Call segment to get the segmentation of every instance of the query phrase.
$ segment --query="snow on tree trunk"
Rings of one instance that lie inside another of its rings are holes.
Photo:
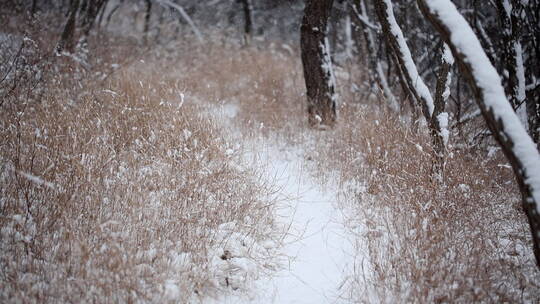
[[[496,2],[499,13],[499,17],[502,29],[502,34],[504,46],[502,50],[503,57],[502,60],[505,64],[505,67],[508,72],[506,91],[508,98],[524,126],[528,129],[526,106],[525,102],[526,98],[525,87],[525,68],[523,64],[523,55],[521,43],[521,17],[518,13],[522,12],[522,7],[517,0],[514,5],[508,0],[499,0]]]
[[[434,109],[434,103],[430,91],[420,76],[417,69],[408,46],[401,29],[397,23],[393,11],[393,6],[390,0],[375,0],[376,12],[382,27],[389,46],[402,72],[410,92],[420,103],[423,114],[427,121],[429,122]]]
[[[335,92],[335,79],[333,71],[327,34],[327,26],[328,20],[332,6],[334,0],[308,0],[304,12],[301,29],[301,54],[304,71],[305,82],[307,91],[307,98],[308,122],[312,127],[331,126],[335,124],[337,116],[336,109],[337,96]]]
[[[345,52],[348,59],[352,58],[353,54],[353,48],[354,46],[352,36],[352,26],[351,19],[349,14],[347,14],[345,18]]]
[[[431,136],[436,154],[436,160],[434,164],[434,172],[442,173],[444,166],[444,157],[449,137],[448,124],[448,113],[445,112],[446,102],[450,95],[451,73],[451,68],[454,62],[454,59],[448,46],[444,43],[442,55],[442,62],[437,79],[437,83],[434,104],[434,110],[429,124],[435,127],[430,128]],[[433,132],[437,132],[438,129],[439,134],[433,134]]]
[[[434,144],[433,147],[437,158],[440,162],[444,156],[445,146],[445,137],[449,133],[446,129],[447,125],[447,115],[443,115],[442,111],[438,113],[434,113],[435,108],[433,99],[429,90],[419,74],[415,63],[402,31],[395,18],[391,0],[375,0],[376,12],[383,29],[389,48],[394,56],[395,60],[398,64],[399,71],[408,89],[420,104],[424,117],[428,123],[428,128]],[[443,168],[440,164],[439,168]],[[442,127],[446,128],[443,131]]]
[[[522,204],[530,226],[533,242],[533,250],[537,264],[540,268],[540,205],[540,156],[535,145],[527,133],[506,97],[499,75],[489,60],[472,29],[453,3],[449,0],[417,0],[420,9],[450,47],[461,69],[468,79],[477,102],[487,125],[498,142],[512,167],[522,196]]]

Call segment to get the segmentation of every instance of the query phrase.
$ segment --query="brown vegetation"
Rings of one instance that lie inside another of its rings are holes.
[[[1,198],[0,301],[43,302],[57,301],[68,302],[126,302],[137,301],[166,302],[169,298],[183,301],[213,295],[219,290],[244,288],[256,276],[235,266],[235,258],[244,259],[260,272],[273,265],[274,249],[261,247],[260,243],[279,236],[273,221],[273,203],[269,200],[270,186],[262,183],[253,170],[242,167],[236,155],[227,153],[230,145],[215,123],[201,115],[200,108],[191,103],[180,104],[183,89],[174,79],[166,77],[158,63],[135,63],[107,77],[111,71],[104,68],[115,61],[104,62],[101,70],[82,70],[79,62],[61,56],[54,65],[44,64],[40,80],[18,83],[16,90],[7,91],[0,116],[0,188]],[[226,249],[233,253],[232,261],[220,259]]]

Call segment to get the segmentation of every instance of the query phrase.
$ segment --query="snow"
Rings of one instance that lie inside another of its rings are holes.
[[[266,178],[274,183],[280,191],[278,198],[282,205],[280,209],[279,215],[284,225],[290,224],[289,234],[282,243],[286,244],[284,254],[291,258],[285,262],[285,269],[277,274],[273,279],[260,282],[261,293],[244,303],[339,303],[339,288],[343,283],[344,274],[348,269],[349,256],[353,251],[352,247],[344,237],[345,231],[342,222],[343,218],[336,205],[337,185],[327,185],[328,188],[323,188],[309,176],[309,170],[306,166],[301,149],[290,151],[282,150],[271,144],[257,144],[252,157],[259,163],[266,163]]]
[[[331,55],[330,44],[327,36],[326,38],[325,36],[324,43],[325,44],[321,43],[320,47],[323,54],[323,61],[322,66],[323,70],[328,77],[328,88],[334,88],[332,95],[328,97],[330,97],[333,103],[336,103],[338,98],[335,91],[336,85],[336,78],[334,72],[331,58],[330,53]]]
[[[516,74],[518,83],[517,84],[517,98],[520,105],[516,111],[520,120],[526,129],[529,127],[528,122],[525,101],[526,97],[525,72],[525,68],[523,62],[523,57],[522,46],[519,41],[514,44],[515,57],[516,63]]]
[[[57,185],[54,184],[50,182],[46,181],[39,177],[25,172],[19,171],[16,172],[19,174],[29,181],[37,185],[46,187],[52,190],[54,190],[58,189]]]
[[[388,20],[392,34],[395,36],[399,45],[399,51],[404,62],[405,66],[405,71],[413,82],[415,90],[426,103],[430,117],[433,113],[434,109],[434,102],[428,87],[424,82],[419,74],[405,39],[401,29],[398,24],[394,16],[392,2],[389,0],[383,0],[386,5]]]
[[[530,187],[533,198],[536,203],[536,209],[540,214],[540,156],[535,145],[518,118],[507,99],[498,74],[489,60],[472,29],[453,3],[447,0],[424,0],[431,13],[438,16],[441,21],[450,31],[450,39],[459,53],[464,54],[472,68],[472,72],[477,82],[477,85],[484,95],[484,102],[488,110],[492,112],[495,118],[503,122],[505,134],[511,139],[514,144],[513,151],[525,169],[525,183]]]
[[[449,138],[448,123],[448,113],[446,112],[441,112],[437,117],[440,126],[441,132],[441,136],[443,139],[444,145],[447,146]]]
[[[455,61],[450,48],[449,47],[446,43],[444,43],[443,56],[444,63],[445,62],[449,64],[449,65],[453,65]]]
[[[347,292],[344,281],[353,261],[352,257],[354,250],[349,239],[344,217],[337,204],[339,187],[336,182],[328,182],[324,186],[311,175],[310,165],[315,165],[306,159],[307,143],[292,146],[291,144],[265,138],[257,138],[246,141],[242,139],[244,152],[243,158],[246,165],[260,169],[264,181],[276,189],[274,200],[278,205],[277,219],[279,226],[288,228],[288,233],[281,243],[284,247],[281,252],[281,268],[271,277],[261,276],[254,284],[253,289],[246,294],[232,291],[229,295],[213,300],[217,303],[330,303],[341,303],[340,294]],[[226,112],[232,105],[224,104],[219,114],[224,119],[217,119],[226,124],[226,118],[235,119]],[[276,248],[277,243],[266,241],[262,247]],[[240,262],[236,267],[250,267]]]
[[[443,138],[444,147],[448,145],[449,137],[450,134],[448,128],[449,123],[448,122],[449,118],[447,112],[441,112],[437,117],[439,124],[441,137]],[[447,64],[451,67],[454,63],[454,58],[448,45],[445,43],[443,48],[442,61]],[[442,97],[445,104],[451,93],[450,86],[451,86],[452,76],[451,70],[449,70],[445,84],[445,88]]]

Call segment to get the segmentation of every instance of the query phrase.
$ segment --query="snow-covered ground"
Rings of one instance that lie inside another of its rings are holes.
[[[278,208],[278,219],[284,227],[289,227],[289,232],[283,241],[284,249],[283,269],[279,271],[271,278],[263,278],[255,283],[256,288],[248,295],[230,295],[224,299],[218,299],[217,303],[343,303],[342,294],[346,292],[344,287],[348,268],[352,259],[350,257],[353,250],[347,239],[343,223],[343,217],[337,205],[338,184],[330,182],[323,186],[312,177],[309,167],[315,165],[312,161],[306,159],[304,149],[306,145],[300,144],[294,147],[289,144],[281,143],[277,140],[269,140],[261,138],[242,143],[245,161],[250,165],[255,166],[263,171],[263,178],[275,185]],[[229,105],[224,107],[222,113],[225,118],[234,118],[237,110]]]

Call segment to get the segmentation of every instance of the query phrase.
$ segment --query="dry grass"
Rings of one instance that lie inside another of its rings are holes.
[[[349,282],[351,300],[355,302],[415,303],[446,302],[536,302],[539,298],[540,275],[534,263],[528,226],[520,205],[519,194],[515,187],[512,173],[500,152],[488,157],[482,150],[452,150],[452,156],[448,159],[442,184],[430,178],[433,158],[427,135],[412,133],[395,114],[382,111],[374,106],[357,105],[348,107],[343,111],[342,124],[334,133],[323,138],[327,141],[326,168],[340,168],[344,194],[344,208],[350,208],[349,227],[357,236],[357,263]]]
[[[258,47],[254,46],[245,48],[238,46],[209,42],[202,45],[191,46],[189,50],[180,50],[184,54],[179,58],[173,56],[169,63],[172,68],[170,72],[176,77],[179,84],[190,95],[198,100],[216,105],[231,105],[242,109],[235,118],[237,123],[247,130],[253,130],[252,134],[260,134],[269,135],[277,132],[291,140],[304,123],[304,98],[304,86],[301,65],[298,54],[290,55],[296,52],[287,46],[275,44]],[[211,37],[208,41],[217,41],[220,39]]]
[[[0,113],[0,215],[0,302],[167,302],[184,302],[213,295],[229,288],[244,289],[266,269],[274,267],[275,248],[263,248],[260,244],[280,235],[273,222],[273,203],[267,199],[271,189],[257,178],[256,172],[241,166],[236,155],[228,152],[230,145],[214,123],[201,115],[194,104],[179,104],[181,89],[175,81],[165,77],[155,64],[136,64],[102,82],[102,75],[83,77],[71,61],[56,64],[66,69],[49,71],[52,78],[39,84],[43,93],[27,98],[34,88],[20,86],[21,90],[11,92]],[[226,249],[232,254],[225,260],[220,259]]]

